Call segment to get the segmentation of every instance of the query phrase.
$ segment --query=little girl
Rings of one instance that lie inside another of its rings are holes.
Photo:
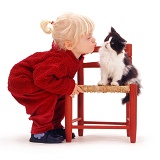
[[[94,28],[94,23],[88,18],[84,16],[71,13],[67,13],[57,18],[56,21],[51,21],[45,20],[41,22],[41,27],[44,32],[48,34],[52,33],[53,40],[52,47],[50,50],[42,52],[37,52],[27,57],[14,65],[10,72],[8,79],[8,89],[13,97],[22,105],[26,107],[26,113],[30,115],[29,120],[32,120],[32,124],[30,142],[47,143],[60,143],[64,141],[65,137],[65,130],[61,123],[64,118],[64,98],[66,94],[70,95],[72,98],[76,94],[83,93],[82,89],[74,82],[74,77],[79,68],[82,64],[84,57],[83,55],[93,52],[94,48],[96,44],[95,39],[92,35]],[[76,134],[72,133],[72,138],[74,138]]]

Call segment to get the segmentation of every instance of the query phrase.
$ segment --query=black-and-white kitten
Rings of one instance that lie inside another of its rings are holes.
[[[112,26],[111,29],[111,30],[108,35],[104,40],[104,42],[100,49],[99,50],[100,57],[99,61],[101,72],[101,79],[98,83],[98,85],[112,85],[116,86],[121,85],[119,86],[128,85],[134,83],[136,83],[138,86],[138,95],[140,94],[140,90],[141,86],[139,77],[137,69],[133,66],[127,54],[124,49],[127,42],[127,41],[120,36]],[[129,94],[125,94],[127,95],[122,99],[122,104],[124,104],[128,102],[130,97],[129,98]]]

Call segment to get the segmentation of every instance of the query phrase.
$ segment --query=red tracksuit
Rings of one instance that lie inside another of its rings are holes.
[[[61,50],[53,43],[51,50],[42,52],[37,52],[31,55],[14,65],[10,72],[8,79],[8,89],[16,100],[26,108],[26,113],[30,115],[29,119],[33,121],[31,132],[32,134],[36,134],[44,132],[54,128],[62,128],[61,122],[64,117],[64,95],[68,94],[70,95],[74,89],[75,85],[74,77],[79,68],[82,64],[84,58],[81,56],[78,60],[71,51],[67,50],[68,51]]]

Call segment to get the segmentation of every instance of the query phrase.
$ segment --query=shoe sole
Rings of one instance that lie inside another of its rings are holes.
[[[37,143],[62,143],[63,141],[62,140],[56,141],[46,142],[48,141],[40,141],[36,140],[38,141],[34,140],[29,140],[30,142]]]

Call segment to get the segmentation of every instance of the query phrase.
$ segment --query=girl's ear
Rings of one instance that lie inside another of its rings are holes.
[[[67,40],[64,42],[65,49],[66,48],[68,50],[72,50],[73,48],[73,43],[71,41]]]

